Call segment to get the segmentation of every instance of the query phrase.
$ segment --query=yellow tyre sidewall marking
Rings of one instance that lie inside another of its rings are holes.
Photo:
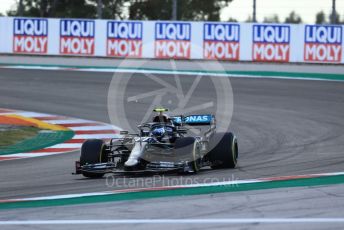
[[[237,162],[235,150],[236,136],[233,136],[232,145],[232,155],[233,161],[236,165]]]
[[[198,168],[197,162],[198,158],[196,158],[196,143],[197,145],[196,140],[193,145],[193,158],[194,162],[193,160],[194,167],[197,173],[198,170],[199,172],[199,166]]]

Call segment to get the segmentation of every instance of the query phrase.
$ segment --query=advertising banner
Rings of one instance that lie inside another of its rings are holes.
[[[203,36],[203,57],[206,59],[211,59],[226,60],[237,61],[239,60],[240,40],[240,28],[239,24],[221,23],[204,23]]]
[[[264,24],[260,25],[253,25],[253,39],[252,56],[252,60],[256,61],[279,62],[288,62],[290,55],[290,26],[286,25],[275,25]]]
[[[292,24],[254,23],[208,22],[167,21],[130,21],[112,20],[40,18],[10,17],[0,17],[0,34],[1,38],[0,53],[21,54],[104,57],[113,58],[182,59],[205,60],[268,62],[326,63],[339,64],[344,63],[343,47],[344,43],[344,25],[314,25]]]
[[[343,38],[342,26],[329,26],[309,25],[305,25],[305,33],[304,37],[305,41],[304,46],[304,61],[331,63],[332,62],[337,63],[341,62],[342,56],[342,44]]]
[[[13,23],[13,53],[17,53],[40,54],[47,54],[48,50],[48,19],[20,18],[14,18]]]
[[[112,21],[108,21],[107,24],[107,56],[120,57],[133,57],[137,58],[142,57],[142,38],[143,26],[142,22],[132,22]]]
[[[189,59],[191,50],[191,23],[181,23],[159,22],[155,22],[155,58],[166,58],[185,59]]]
[[[60,47],[59,45],[60,54],[69,55],[90,55],[90,56],[94,55],[95,49],[95,24],[94,20],[81,20],[65,19],[61,19],[60,22]]]

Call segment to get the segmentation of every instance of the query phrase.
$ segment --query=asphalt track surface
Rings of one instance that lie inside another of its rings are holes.
[[[344,82],[268,79],[234,78],[231,81],[234,97],[234,112],[230,128],[238,135],[240,156],[238,168],[231,170],[204,170],[197,175],[186,177],[195,182],[209,182],[208,178],[214,178],[220,181],[224,179],[248,179],[265,177],[343,171],[344,165]],[[98,218],[104,208],[109,211],[103,218],[131,218],[135,217],[150,218],[178,218],[189,216],[201,218],[206,217],[225,217],[301,217],[305,216],[336,217],[343,212],[343,185],[318,188],[280,189],[270,191],[229,194],[196,196],[191,198],[177,198],[159,199],[152,205],[151,201],[120,202],[112,205],[121,206],[118,210],[111,207],[112,203],[62,208],[44,208],[29,214],[28,210],[14,211],[0,214],[2,219],[9,219],[19,216],[23,218],[36,219],[40,217],[52,218],[56,216],[67,217]],[[107,110],[107,95],[112,73],[0,69],[0,107],[64,115],[105,122],[109,122]],[[116,181],[116,187],[107,187],[105,179],[90,180],[72,174],[74,161],[78,159],[79,152],[14,161],[0,162],[0,199],[92,192],[128,188],[128,180],[121,178]],[[143,103],[129,108],[129,122],[138,123],[140,111],[148,106]],[[237,229],[275,229],[276,227],[290,229],[290,225],[268,225],[233,225]],[[199,100],[215,97],[207,88],[207,81],[199,86]],[[138,73],[133,77],[137,88],[132,87],[133,93],[149,87]],[[338,229],[338,225],[296,225],[302,229]],[[192,84],[194,77],[186,76],[183,84]],[[180,228],[201,229],[197,225],[175,226]],[[298,71],[304,72],[303,66],[294,66]],[[177,177],[167,176],[164,183]],[[138,187],[146,185],[131,183]],[[159,224],[150,227],[159,229]],[[226,225],[215,226],[226,229]],[[159,77],[166,79],[167,75]]]

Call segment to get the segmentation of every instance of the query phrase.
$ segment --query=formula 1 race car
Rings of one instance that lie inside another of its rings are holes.
[[[81,174],[86,177],[95,178],[101,177],[106,173],[164,173],[168,172],[185,173],[197,173],[202,167],[209,166],[213,169],[222,168],[235,168],[238,156],[238,145],[236,136],[230,132],[226,133],[216,133],[216,121],[214,116],[209,114],[170,117],[163,113],[168,111],[168,109],[162,108],[157,108],[153,111],[159,113],[153,118],[153,122],[142,124],[138,126],[139,133],[135,134],[131,134],[127,131],[120,131],[121,137],[111,139],[109,143],[105,143],[103,140],[95,139],[86,140],[81,147],[81,152],[80,161],[76,161],[76,174]],[[199,133],[193,136],[192,133]]]

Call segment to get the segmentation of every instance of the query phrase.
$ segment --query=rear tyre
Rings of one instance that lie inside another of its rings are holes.
[[[213,169],[226,168],[235,168],[237,164],[238,152],[238,145],[236,136],[232,133],[216,133],[209,143],[209,147],[210,151],[208,154],[209,159],[211,163],[211,168]]]
[[[197,173],[200,169],[200,160],[199,151],[197,147],[197,143],[195,138],[193,137],[182,137],[184,138],[180,138],[176,139],[175,146],[175,150],[176,156],[180,157],[180,160],[187,160],[191,169],[194,173]]]
[[[107,162],[107,155],[105,149],[105,144],[103,140],[95,139],[89,139],[91,140],[86,140],[83,144],[81,148],[80,165],[82,166],[90,164],[96,164],[98,163]],[[104,174],[88,172],[82,172],[83,176],[91,178],[100,178],[104,176]]]

